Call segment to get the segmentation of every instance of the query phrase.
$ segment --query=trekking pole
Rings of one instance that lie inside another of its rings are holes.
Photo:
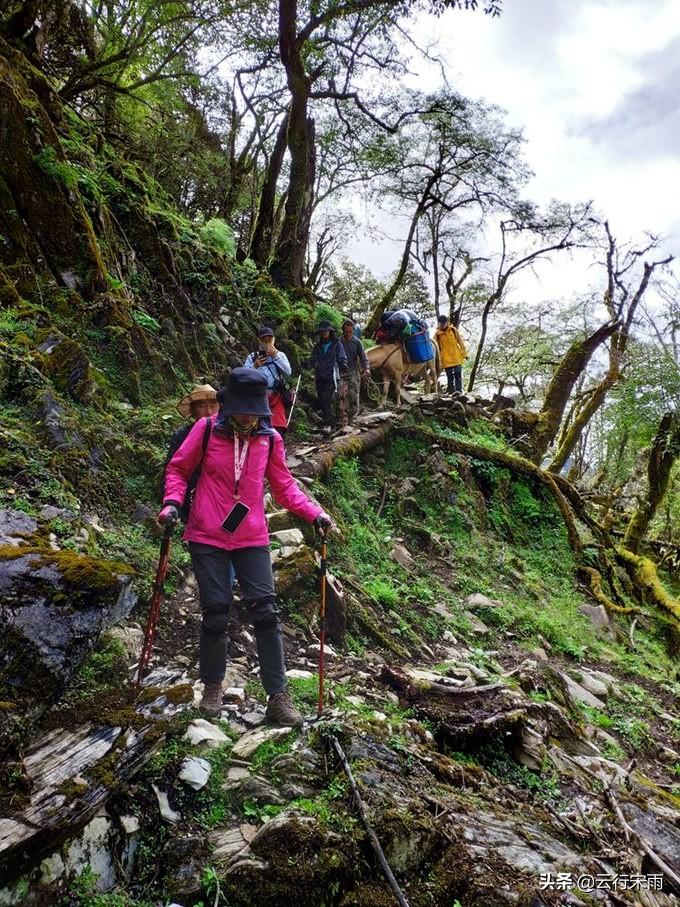
[[[163,589],[168,569],[170,544],[174,528],[174,519],[166,523],[163,538],[161,544],[159,560],[155,578],[143,645],[139,661],[135,685],[139,689],[150,660],[156,627],[160,613],[160,608],[163,598]]]
[[[295,396],[287,420],[286,427],[289,427],[291,420],[292,414],[296,404],[298,395],[299,388],[301,380],[301,375],[299,375],[297,381],[295,391]]]
[[[321,536],[321,554],[320,577],[320,642],[319,665],[319,692],[317,716],[321,717],[324,705],[324,658],[325,636],[326,597],[327,587],[327,527],[320,528]]]

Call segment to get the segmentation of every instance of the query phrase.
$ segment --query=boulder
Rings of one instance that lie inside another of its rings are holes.
[[[1,698],[13,702],[12,713],[34,720],[57,698],[96,642],[101,632],[128,615],[136,600],[128,569],[123,565],[81,556],[69,550],[60,551],[24,545],[0,561],[0,672],[6,685]],[[3,728],[0,716],[0,749],[2,748]],[[7,716],[7,709],[0,714]]]

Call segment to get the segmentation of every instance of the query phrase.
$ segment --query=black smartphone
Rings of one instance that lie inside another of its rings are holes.
[[[234,505],[221,525],[221,528],[227,532],[233,533],[240,525],[249,512],[251,508],[239,501],[234,504]]]
[[[268,354],[267,353],[264,349],[259,349],[256,353],[256,358],[264,358],[266,359]]]

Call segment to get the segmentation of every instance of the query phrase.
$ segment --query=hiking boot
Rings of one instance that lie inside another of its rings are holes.
[[[266,719],[269,723],[283,726],[298,727],[303,724],[303,716],[295,709],[288,691],[285,690],[269,697],[265,715]]]
[[[206,714],[214,716],[220,714],[223,704],[223,696],[222,681],[205,683],[202,699],[199,705],[199,710]]]

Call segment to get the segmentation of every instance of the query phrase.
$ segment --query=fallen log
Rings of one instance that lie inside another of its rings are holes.
[[[339,438],[317,452],[314,458],[306,460],[295,470],[296,474],[311,478],[316,478],[326,475],[339,458],[359,456],[385,442],[394,428],[392,420],[387,420],[375,428],[370,428],[356,435]]]

